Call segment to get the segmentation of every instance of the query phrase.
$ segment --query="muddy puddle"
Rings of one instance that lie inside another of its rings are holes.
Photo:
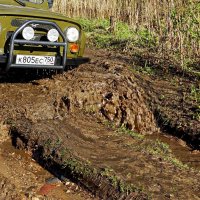
[[[76,184],[67,179],[63,180],[62,181],[48,171],[43,168],[38,164],[31,158],[31,152],[24,152],[26,151],[16,149],[12,144],[11,140],[7,140],[0,144],[0,190],[1,188],[0,199],[3,200],[8,200],[12,199],[21,200],[57,200],[75,200],[96,199],[83,190]]]

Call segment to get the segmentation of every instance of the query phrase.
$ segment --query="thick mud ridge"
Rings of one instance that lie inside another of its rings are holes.
[[[129,75],[130,72],[124,68],[124,66],[117,63],[106,63],[105,61],[102,63],[93,63],[89,65],[81,67],[64,75],[57,76],[53,79],[44,79],[25,84],[1,84],[1,105],[2,115],[7,118],[19,118],[24,117],[29,119],[32,121],[44,120],[57,118],[62,119],[69,114],[78,112],[81,110],[94,115],[98,119],[111,121],[118,125],[124,125],[130,129],[138,132],[142,132],[147,134],[151,134],[158,131],[153,114],[147,106],[143,97],[144,91],[136,84],[134,75]]]
[[[17,81],[24,78],[9,77],[0,84],[0,93],[1,97],[0,106],[0,121],[9,127],[13,145],[20,149],[24,149],[31,153],[33,158],[43,166],[59,177],[62,176],[72,179],[97,196],[104,199],[200,199],[200,176],[199,171],[182,166],[173,157],[161,144],[162,154],[169,156],[165,159],[154,151],[157,146],[154,142],[144,138],[136,133],[141,133],[145,135],[156,134],[160,132],[152,111],[149,106],[145,91],[140,84],[140,79],[129,71],[127,67],[124,63],[117,60],[102,60],[101,56],[97,56],[91,63],[84,65],[63,74],[37,80],[32,80],[26,83],[21,83]],[[133,130],[132,135],[123,130],[125,129]],[[118,126],[123,128],[114,128]]]
[[[194,76],[188,72],[184,72],[180,67],[173,64],[165,60],[161,60],[155,56],[156,57],[129,56],[128,53],[125,55],[120,52],[106,52],[102,50],[96,56],[100,58],[108,59],[116,62],[120,62],[124,64],[128,68],[130,73],[135,75],[135,81],[144,91],[143,96],[146,100],[152,111],[160,128],[164,131],[170,134],[180,138],[187,142],[188,145],[196,149],[200,149],[200,122],[197,116],[199,115],[199,103],[192,92],[192,88],[200,89],[200,80],[199,76]]]

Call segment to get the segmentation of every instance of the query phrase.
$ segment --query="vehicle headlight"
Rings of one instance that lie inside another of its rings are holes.
[[[48,32],[47,37],[49,41],[54,42],[58,40],[59,36],[59,32],[55,29],[50,29]]]
[[[79,32],[75,27],[71,27],[67,29],[66,32],[66,37],[69,42],[76,42],[79,38]]]
[[[32,27],[28,26],[29,27],[25,27],[22,32],[22,35],[25,40],[30,40],[34,38],[35,32],[34,34],[34,29]]]

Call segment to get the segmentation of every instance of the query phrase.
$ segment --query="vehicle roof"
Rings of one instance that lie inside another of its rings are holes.
[[[43,9],[48,9],[48,4],[46,0],[43,0],[45,1],[41,4],[32,3],[27,1],[25,1],[21,0],[26,4],[26,7],[31,7]],[[18,5],[19,7],[19,3],[15,2],[17,1],[11,0],[0,0],[0,4],[14,5]]]
[[[20,16],[24,17],[41,18],[56,20],[69,22],[72,23],[73,23],[80,27],[79,23],[76,22],[76,21],[66,17],[66,16],[53,12],[52,12],[48,9],[42,9],[30,7],[24,7],[20,5],[15,3],[11,3],[12,2],[15,2],[12,0],[0,0],[0,17],[1,15],[4,16],[8,15],[11,16],[16,16],[20,17]],[[3,2],[10,2],[10,3],[11,4],[5,3]]]

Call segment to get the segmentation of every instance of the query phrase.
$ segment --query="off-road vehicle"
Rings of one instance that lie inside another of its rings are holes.
[[[65,70],[67,66],[77,66],[89,60],[89,59],[83,56],[85,45],[85,36],[80,24],[73,20],[62,15],[50,11],[49,6],[52,2],[45,0],[0,0],[0,69],[7,71],[12,68],[25,68],[50,69]]]

